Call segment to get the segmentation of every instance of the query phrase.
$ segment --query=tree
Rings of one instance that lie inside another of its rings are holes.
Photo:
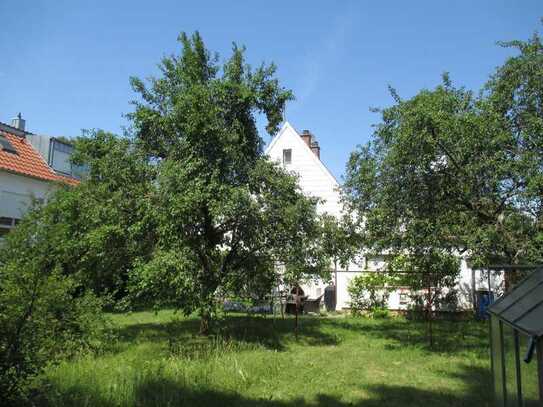
[[[503,187],[507,200],[497,213],[498,221],[489,226],[489,238],[478,252],[483,259],[488,251],[488,241],[496,248],[493,261],[503,261],[509,264],[538,263],[542,260],[543,194],[543,46],[540,35],[536,33],[527,41],[499,42],[501,46],[518,50],[518,54],[511,57],[497,69],[485,86],[483,92],[485,97],[483,107],[486,114],[497,118],[503,130],[511,140],[507,146],[507,156],[511,163],[510,178],[504,180]]]
[[[424,313],[424,317],[427,322],[427,335],[431,348],[434,344],[433,327],[434,312],[452,291],[458,277],[460,268],[458,258],[437,248],[414,248],[409,252],[395,256],[389,267],[389,272],[394,276],[396,284],[409,287],[412,291],[411,298],[416,307],[420,307]]]
[[[91,291],[82,286],[73,274],[67,274],[63,265],[66,261],[65,250],[70,244],[68,229],[65,224],[58,222],[58,214],[65,202],[66,191],[61,191],[48,206],[36,205],[7,237],[0,247],[0,352],[0,392],[3,402],[19,406],[28,396],[31,382],[47,365],[55,363],[61,358],[99,345],[103,340],[104,324],[101,301]]]
[[[77,139],[75,152],[72,158],[76,164],[84,165],[88,169],[81,184],[74,188],[65,189],[51,200],[51,205],[55,204],[55,218],[66,230],[66,238],[60,247],[64,250],[58,259],[64,273],[74,275],[87,287],[92,289],[97,295],[112,295],[116,301],[126,297],[128,276],[136,261],[146,261],[155,243],[154,225],[149,208],[153,187],[154,169],[144,156],[139,155],[131,141],[100,130],[85,132],[83,136]]]
[[[291,92],[281,87],[274,77],[275,67],[263,65],[254,71],[245,63],[244,50],[234,44],[231,56],[222,67],[206,48],[199,34],[195,33],[191,38],[182,33],[179,39],[182,48],[181,55],[165,57],[160,65],[161,77],[150,79],[148,85],[136,78],[131,79],[133,88],[143,99],[135,102],[135,111],[129,115],[134,129],[134,140],[139,149],[156,167],[155,190],[151,205],[157,225],[157,242],[149,262],[141,262],[132,278],[132,293],[141,299],[159,296],[162,300],[171,301],[187,313],[197,310],[201,318],[201,333],[207,334],[216,308],[216,296],[219,291],[244,289],[266,281],[270,285],[277,280],[276,263],[288,264],[287,269],[312,273],[323,273],[321,254],[308,240],[319,233],[315,209],[316,202],[302,195],[296,180],[276,165],[269,162],[262,152],[263,142],[257,131],[256,114],[263,114],[267,119],[267,130],[272,134],[277,131],[286,102],[292,98]]]
[[[394,289],[395,279],[387,274],[380,272],[371,272],[359,275],[350,280],[348,287],[348,292],[351,300],[350,305],[352,313],[356,315],[362,310],[366,310],[377,314],[388,307],[388,301],[390,296],[390,292]]]
[[[58,186],[58,190],[49,196],[46,204],[36,204],[24,217],[0,248],[0,322],[3,328],[0,334],[0,392],[15,398],[25,396],[29,380],[40,372],[46,364],[94,343],[103,326],[102,306],[111,298],[118,301],[125,297],[128,275],[136,263],[147,261],[155,244],[154,226],[148,206],[153,189],[152,176],[154,169],[145,157],[139,155],[131,142],[102,131],[90,131],[77,141],[74,159],[77,164],[85,164],[88,170],[80,185],[74,187]]]
[[[357,235],[354,230],[355,224],[349,220],[349,216],[343,216],[339,219],[334,216],[327,214],[321,215],[322,229],[322,238],[320,244],[321,248],[327,257],[331,258],[334,266],[334,280],[335,292],[334,304],[337,304],[337,278],[338,264],[345,268],[356,255],[359,250]]]
[[[528,42],[515,42],[507,44],[520,48],[521,54],[509,59],[496,72],[479,96],[474,96],[472,92],[453,86],[447,74],[443,75],[443,83],[432,90],[423,90],[409,100],[403,100],[391,89],[396,104],[380,111],[383,121],[377,125],[371,142],[357,149],[350,157],[344,191],[348,207],[358,220],[364,245],[370,250],[389,251],[392,262],[408,256],[410,268],[432,270],[441,263],[443,270],[435,272],[451,284],[457,272],[450,257],[466,252],[476,267],[491,264],[515,264],[536,262],[541,259],[541,182],[542,178],[541,131],[541,79],[543,70],[541,44],[538,35]]]

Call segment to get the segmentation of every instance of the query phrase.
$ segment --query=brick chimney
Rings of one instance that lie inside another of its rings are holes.
[[[303,130],[302,134],[301,135],[302,140],[305,142],[308,147],[311,147],[311,144],[313,136],[309,130]]]
[[[314,135],[308,130],[303,130],[301,135],[300,136],[302,139],[306,144],[319,159],[320,159],[320,147]]]
[[[310,147],[312,151],[317,157],[320,161],[320,147],[317,141],[315,139],[313,142],[312,140]]]

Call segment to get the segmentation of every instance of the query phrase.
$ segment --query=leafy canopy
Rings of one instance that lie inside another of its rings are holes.
[[[470,91],[453,86],[448,75],[444,75],[442,84],[431,90],[423,90],[409,100],[402,100],[394,91],[395,105],[380,111],[383,120],[378,124],[372,141],[352,154],[347,167],[346,195],[349,206],[363,224],[362,233],[367,246],[376,250],[389,249],[396,253],[414,252],[434,248],[450,254],[467,252],[475,265],[533,263],[541,260],[541,224],[543,166],[541,144],[543,133],[542,105],[543,49],[539,36],[535,36],[527,42],[516,41],[505,45],[516,47],[520,52],[498,68],[481,93],[476,96]]]
[[[254,70],[245,63],[245,49],[234,44],[230,58],[221,66],[206,48],[200,35],[196,33],[190,37],[185,34],[180,35],[181,54],[165,57],[160,65],[161,77],[149,79],[147,84],[136,78],[130,79],[134,89],[142,98],[134,102],[135,111],[129,115],[133,125],[135,145],[154,165],[157,173],[150,208],[156,221],[156,244],[150,261],[141,263],[132,277],[133,294],[140,298],[157,298],[175,303],[187,313],[198,310],[202,318],[202,332],[206,333],[216,306],[217,295],[229,292],[251,291],[268,292],[279,279],[275,265],[280,262],[288,265],[287,269],[298,276],[322,272],[325,262],[315,242],[321,234],[315,211],[316,201],[304,197],[295,180],[263,155],[263,141],[257,131],[256,118],[260,113],[267,118],[267,129],[272,135],[277,131],[286,102],[292,98],[291,92],[281,87],[275,76],[275,67],[263,65]]]

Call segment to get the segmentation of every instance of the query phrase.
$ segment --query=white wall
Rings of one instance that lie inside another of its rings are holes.
[[[319,198],[324,201],[317,206],[318,213],[327,213],[334,216],[339,217],[342,211],[340,200],[339,184],[324,164],[311,150],[292,126],[287,121],[278,134],[272,141],[265,153],[273,160],[283,165],[283,150],[288,149],[292,150],[292,159],[290,164],[284,166],[286,170],[291,172],[298,176],[301,189],[307,195]],[[356,276],[361,274],[360,270],[366,269],[366,265],[362,257],[360,264],[351,261],[346,272],[339,264],[337,268],[337,310],[349,307],[350,300],[347,289],[350,280]],[[312,298],[322,295],[328,282],[318,281],[301,285],[305,294]],[[367,269],[375,269],[382,267],[383,258],[376,258],[368,260]],[[332,272],[332,282],[335,274]],[[331,270],[335,267],[331,264]]]
[[[53,183],[10,173],[4,171],[0,171],[0,217],[21,218],[26,211],[33,197],[40,199],[46,199],[49,192],[57,187]]]
[[[272,160],[282,163],[284,149],[292,149],[292,163],[285,166],[286,170],[293,172],[299,176],[300,180],[300,186],[306,194],[323,199],[325,202],[319,205],[317,208],[320,214],[326,212],[335,216],[339,216],[341,212],[339,198],[339,185],[331,173],[325,167],[301,138],[300,136],[290,124],[286,123],[278,134],[270,144],[266,152]]]
[[[39,152],[45,162],[48,163],[49,161],[49,151],[50,147],[51,137],[46,135],[30,134],[26,134],[26,138],[34,148],[35,150]]]
[[[340,202],[339,185],[337,181],[324,165],[315,155],[292,126],[287,122],[267,148],[266,153],[271,159],[282,164],[283,158],[283,149],[292,149],[292,160],[290,165],[284,165],[286,169],[298,175],[301,189],[308,195],[320,198],[325,201],[317,207],[319,213],[327,213],[339,217],[342,211]],[[338,266],[337,281],[337,309],[340,310],[349,307],[350,298],[347,289],[350,280],[356,276],[361,274],[363,270],[377,270],[382,269],[387,265],[383,256],[370,257],[366,259],[361,255],[357,263],[351,262],[346,271]],[[468,266],[466,262],[462,257],[459,283],[457,287],[460,294],[460,307],[467,309],[472,308],[472,271]],[[312,282],[301,286],[305,294],[313,298],[323,294],[327,283],[323,282]],[[399,289],[391,294],[389,302],[389,309],[404,309],[408,307],[400,304],[400,293],[408,291],[405,289]],[[476,282],[476,290],[482,284]]]

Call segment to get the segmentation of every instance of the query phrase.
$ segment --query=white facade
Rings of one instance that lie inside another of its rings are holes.
[[[289,171],[294,173],[298,176],[301,189],[308,195],[320,198],[325,201],[317,206],[318,213],[326,213],[338,217],[342,214],[342,209],[340,200],[339,183],[299,134],[287,121],[267,147],[266,153],[272,160],[282,164]],[[376,271],[384,267],[386,263],[383,256],[359,259],[357,263],[351,262],[345,271],[338,266],[336,291],[337,297],[336,310],[349,308],[350,299],[347,289],[350,280],[363,272]],[[472,270],[468,267],[466,261],[462,258],[460,280],[457,288],[460,295],[460,305],[467,309],[472,307],[473,291],[478,288],[486,288],[486,283],[479,276],[473,284]],[[389,309],[406,309],[408,306],[407,299],[408,289],[399,289],[391,294],[389,301]],[[328,284],[324,282],[302,285],[305,294],[313,298],[320,296],[324,293],[324,289]],[[290,156],[290,160],[284,158]]]
[[[34,198],[45,200],[50,191],[56,187],[54,183],[47,181],[15,174],[0,170],[0,217],[7,217],[20,219],[26,211]]]
[[[283,150],[291,150],[291,163],[283,166],[289,171],[298,175],[301,189],[309,195],[323,199],[325,202],[319,205],[317,209],[321,213],[326,212],[335,216],[339,216],[341,212],[339,197],[339,184],[335,178],[314,153],[290,124],[286,121],[279,133],[275,136],[266,150],[266,154],[273,160],[283,164]]]
[[[2,143],[0,145],[0,239],[12,230],[30,207],[34,200],[43,201],[47,200],[48,196],[59,187],[59,182],[74,185],[78,182],[73,177],[73,169],[69,158],[73,147],[66,143],[50,137],[35,135],[24,131],[24,128],[19,128],[0,123],[0,135]],[[50,160],[53,165],[48,164],[48,156]],[[18,121],[22,120],[19,114]]]
[[[286,170],[293,173],[299,177],[299,183],[303,192],[310,196],[320,198],[323,202],[318,204],[317,210],[320,214],[327,213],[336,217],[340,217],[342,210],[340,200],[339,184],[335,178],[290,123],[286,122],[267,148],[266,153],[271,159],[283,165]],[[347,288],[350,279],[359,274],[364,269],[359,265],[352,262],[346,271],[338,265],[337,280],[337,309],[348,308],[349,299]],[[313,298],[322,295],[328,282],[320,282],[318,283],[311,283],[301,286],[305,293]],[[290,150],[290,163],[284,163],[284,151]]]
[[[54,183],[8,172],[0,170],[0,244],[7,233],[16,226],[17,222],[22,218],[32,203],[33,199],[45,201],[50,193],[57,187]]]

